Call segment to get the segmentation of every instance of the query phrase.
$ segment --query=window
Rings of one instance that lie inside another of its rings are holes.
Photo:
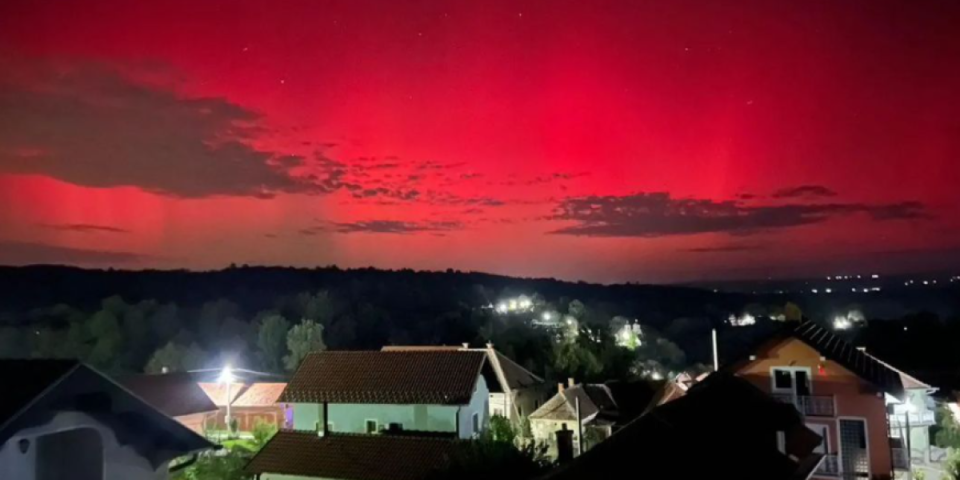
[[[327,425],[327,429],[329,432],[333,432],[335,429],[335,423],[333,422],[328,422]]]
[[[774,388],[777,390],[786,390],[793,391],[793,378],[789,370],[774,369]]]
[[[478,434],[480,431],[480,418],[479,413],[474,413],[472,417],[472,430],[474,434]]]
[[[808,368],[799,367],[795,368],[778,367],[770,369],[773,379],[773,393],[788,393],[800,396],[807,396],[811,394],[810,373]]]
[[[499,408],[495,408],[494,411],[494,416],[499,416],[503,417],[504,416],[503,411],[503,409]]]
[[[375,419],[367,419],[365,422],[365,433],[370,434],[377,433],[379,429],[378,421]]]

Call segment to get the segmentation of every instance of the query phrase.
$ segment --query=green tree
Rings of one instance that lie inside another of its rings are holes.
[[[287,336],[290,328],[290,324],[285,318],[278,314],[268,314],[263,316],[259,324],[257,344],[262,364],[267,371],[276,372],[281,372],[283,368],[283,358],[286,351]]]
[[[802,311],[798,305],[792,302],[788,302],[784,307],[783,313],[786,321],[794,321],[798,322],[801,321],[803,316]]]
[[[491,478],[508,478],[514,480],[523,480],[539,477],[551,466],[546,456],[547,445],[526,442],[518,446],[513,441],[496,440],[488,430],[482,434],[478,439],[461,443],[452,455],[450,462],[445,468],[428,478],[432,480],[487,480]]]
[[[960,426],[956,421],[951,411],[944,404],[937,407],[937,414],[938,424],[935,428],[934,439],[935,445],[942,448],[949,448],[960,449]]]
[[[492,439],[499,442],[506,442],[513,443],[516,441],[518,434],[509,420],[505,417],[501,415],[493,415],[490,419],[490,424],[489,429]]]
[[[250,459],[251,453],[244,448],[231,448],[223,455],[204,454],[191,466],[177,472],[171,476],[171,480],[248,480],[252,477],[244,473],[243,469]]]
[[[162,373],[165,368],[167,372],[179,372],[192,370],[200,368],[204,365],[206,355],[200,347],[196,344],[192,344],[188,347],[183,346],[173,342],[169,342],[156,351],[151,357],[146,366],[145,371],[148,373]]]
[[[103,369],[112,369],[123,348],[123,338],[120,325],[115,313],[111,310],[103,309],[91,317],[88,323],[89,332],[94,341],[85,360],[95,367]]]
[[[251,432],[253,437],[252,442],[255,451],[261,450],[277,432],[278,428],[275,424],[266,422],[261,419],[257,419]]]
[[[296,370],[302,360],[308,353],[316,351],[322,351],[326,349],[323,339],[323,326],[318,324],[311,320],[303,319],[301,323],[291,328],[287,335],[287,347],[290,353],[284,357],[285,368],[290,371]]]

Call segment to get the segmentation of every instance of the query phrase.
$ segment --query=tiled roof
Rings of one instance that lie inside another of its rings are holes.
[[[394,352],[369,351],[365,352],[319,352],[308,354],[280,397],[280,401],[286,403],[320,403],[425,404],[460,405],[469,403],[486,358],[483,352],[437,351],[400,351]]]
[[[287,384],[283,383],[254,383],[250,384],[234,383],[230,385],[231,407],[256,407],[271,406],[277,404],[281,395]],[[227,406],[227,388],[225,384],[215,383],[200,383],[199,385],[210,399],[218,406]]]
[[[505,385],[501,385],[501,390],[515,390],[543,384],[544,380],[518,364],[505,355],[491,347],[482,349],[451,346],[385,346],[381,351],[390,352],[445,351],[476,352],[483,352],[488,354],[488,360],[490,364],[498,373],[498,382],[505,382]]]
[[[807,480],[823,456],[812,452],[821,439],[814,432],[806,428],[800,415],[793,407],[776,401],[745,380],[721,372],[713,374],[703,382],[691,388],[687,395],[652,410],[641,416],[571,462],[547,474],[542,480],[577,480],[622,477],[625,472],[642,472],[643,478],[658,478],[695,479],[706,478],[758,480]],[[778,432],[785,432],[787,454],[781,452],[773,440]]]
[[[846,342],[827,329],[814,322],[807,321],[799,324],[791,329],[791,334],[819,352],[823,356],[830,360],[834,361],[873,384],[881,390],[896,397],[901,397],[903,393],[903,386],[899,372]]]
[[[601,414],[611,417],[616,417],[617,406],[612,397],[610,390],[604,385],[586,384],[588,385],[577,385],[567,388],[562,392],[558,393],[530,415],[530,419],[575,420],[576,416],[576,400],[580,399],[580,414],[582,419],[589,420]]]
[[[448,438],[429,438],[406,436],[345,434],[336,433],[321,437],[314,432],[281,431],[274,436],[246,466],[245,471],[249,474],[268,473],[349,480],[421,480],[447,465],[460,441]]]
[[[96,370],[76,361],[56,360],[0,360],[0,383],[5,386],[0,396],[0,445],[18,432],[35,426],[38,421],[45,422],[62,411],[72,411],[95,415],[100,422],[112,429],[117,438],[149,438],[147,450],[142,453],[155,462],[167,461],[175,457],[210,448],[212,444],[137,395]]]
[[[198,385],[192,375],[184,373],[169,373],[167,374],[153,374],[128,376],[120,379],[119,383],[132,392],[168,416],[175,417],[216,411],[217,407]]]

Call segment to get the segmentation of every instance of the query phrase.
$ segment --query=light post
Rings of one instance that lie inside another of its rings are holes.
[[[225,423],[228,433],[228,438],[231,431],[231,396],[232,384],[234,381],[234,377],[230,366],[225,366],[222,371],[218,379],[218,383],[225,384],[226,386],[226,406]]]

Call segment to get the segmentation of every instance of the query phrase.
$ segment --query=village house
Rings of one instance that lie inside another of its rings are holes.
[[[276,381],[276,376],[242,369],[218,369],[197,371],[123,376],[119,379],[120,383],[155,407],[197,432],[209,436],[227,434],[250,436],[255,426],[260,422],[272,425],[279,429],[292,427],[292,408],[278,401],[286,383]],[[228,432],[227,410],[237,431]],[[222,381],[226,370],[229,382]]]
[[[603,384],[576,384],[574,379],[568,379],[567,385],[558,384],[556,394],[529,416],[530,429],[535,441],[546,444],[550,458],[558,458],[556,432],[565,429],[572,431],[574,457],[608,438],[620,428],[657,404],[657,399],[666,394],[663,381],[634,381],[628,382],[614,381]],[[578,413],[580,418],[579,427],[577,420]]]
[[[130,391],[166,415],[176,420],[196,433],[204,435],[207,420],[217,412],[218,408],[197,382],[193,375],[188,373],[170,373],[164,374],[129,375],[119,378],[118,382]]]
[[[5,387],[0,397],[0,478],[22,480],[162,480],[168,478],[172,460],[214,447],[209,442],[190,429],[174,420],[115,382],[84,364],[69,360],[0,360],[0,379]]]
[[[251,434],[258,423],[275,426],[278,430],[293,427],[293,412],[292,407],[279,401],[280,396],[285,388],[287,383],[271,382],[231,382],[231,384],[203,382],[198,385],[217,408],[213,415],[208,417],[205,425],[208,430],[228,430],[228,406],[230,422],[236,425],[236,434],[243,436]]]
[[[623,478],[680,479],[807,480],[824,456],[814,451],[821,440],[816,433],[805,427],[802,416],[793,408],[775,400],[745,380],[721,372],[715,374],[675,395],[673,399],[650,410],[617,431],[608,439],[574,459],[572,446],[561,447],[560,467],[540,480],[578,480]],[[572,436],[562,431],[558,435],[558,443],[572,441]],[[784,448],[779,450],[772,440],[777,437],[784,438]],[[658,405],[658,399],[653,398],[652,405]]]
[[[490,392],[489,397],[489,415],[506,417],[518,430],[522,425],[522,421],[545,402],[549,392],[542,378],[534,374],[494,348],[492,344],[487,344],[485,348],[470,348],[467,343],[460,347],[452,346],[385,346],[382,351],[444,351],[481,352],[487,354],[487,361],[491,368],[485,369],[486,375],[485,379]]]
[[[429,432],[443,432],[459,438],[472,438],[486,428],[489,420],[489,393],[483,370],[491,368],[484,352],[431,351],[385,352],[381,351],[345,352],[315,352],[307,355],[281,396],[279,401],[293,405],[293,429],[303,431],[375,434],[384,430],[407,430]]]
[[[930,387],[908,376],[844,341],[827,329],[813,322],[808,321],[789,325],[765,340],[746,357],[727,365],[724,369],[742,377],[781,401],[793,405],[804,416],[806,425],[825,440],[817,449],[825,458],[813,477],[825,479],[841,477],[892,478],[897,473],[904,474],[910,471],[910,459],[904,441],[897,437],[902,423],[905,437],[906,422],[912,420],[923,430],[934,420],[927,412]],[[911,434],[917,448],[928,445],[930,441],[919,439],[925,435],[911,426]],[[902,412],[910,412],[907,419]],[[778,441],[783,446],[782,436]]]

